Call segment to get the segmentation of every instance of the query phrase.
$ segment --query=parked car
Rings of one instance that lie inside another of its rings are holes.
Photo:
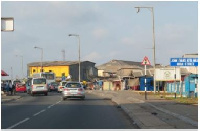
[[[43,94],[47,96],[48,95],[48,91],[47,82],[45,78],[33,78],[31,82],[30,94],[33,96],[35,94]]]
[[[57,91],[58,89],[58,85],[60,85],[56,82],[51,82],[49,85],[49,91]]]
[[[67,81],[61,81],[59,84],[58,88],[57,89],[58,94],[60,92],[62,92],[62,90],[67,83]]]
[[[16,83],[15,91],[18,92],[26,92],[26,85],[22,83]]]
[[[21,81],[19,80],[14,80],[13,82],[12,80],[12,85],[15,85],[15,87],[17,83],[21,83]]]
[[[78,98],[85,99],[85,91],[82,84],[79,82],[68,82],[63,89],[62,94],[62,99],[64,100],[68,98]]]

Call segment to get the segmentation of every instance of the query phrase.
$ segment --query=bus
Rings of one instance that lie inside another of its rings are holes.
[[[56,80],[55,73],[51,72],[41,72],[39,73],[34,73],[32,76],[32,78],[42,78],[40,77],[46,78],[48,86],[51,82],[55,82]]]

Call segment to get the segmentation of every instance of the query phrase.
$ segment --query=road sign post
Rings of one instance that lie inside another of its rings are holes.
[[[149,62],[148,57],[145,56],[141,64],[142,65],[144,65],[145,69],[145,100],[147,100],[147,93],[146,80],[146,65],[150,65],[150,60]]]

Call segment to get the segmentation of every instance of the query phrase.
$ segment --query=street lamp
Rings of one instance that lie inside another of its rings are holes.
[[[16,55],[17,58],[18,56],[22,58],[22,79],[24,77],[23,68],[23,56],[19,55]]]
[[[155,80],[156,76],[155,78],[156,73],[155,75],[155,67],[156,69],[155,65],[156,67],[155,62],[156,64],[155,59],[155,36],[154,23],[154,8],[153,7],[134,7],[137,9],[137,13],[139,13],[140,9],[141,8],[146,8],[150,10],[152,14],[152,21],[153,35],[153,60],[154,74],[154,93],[156,93],[156,82]]]
[[[42,66],[43,58],[43,48],[37,47],[36,46],[33,48],[38,49],[42,50],[41,51],[41,72],[43,72],[43,64]]]
[[[67,36],[71,37],[69,36],[74,36],[78,38],[79,50],[78,49],[79,55],[79,83],[80,81],[80,36],[76,34],[70,34]]]

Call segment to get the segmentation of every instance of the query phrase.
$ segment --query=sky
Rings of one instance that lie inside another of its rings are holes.
[[[38,1],[28,2],[30,1],[1,1],[1,17],[14,17],[14,26],[15,30],[12,32],[1,32],[1,69],[5,70],[11,77],[11,66],[14,79],[15,78],[22,77],[22,57],[18,57],[23,55],[23,68],[24,76],[27,76],[27,64],[33,62],[41,62],[41,50],[33,48],[36,46],[43,48],[43,61],[63,61],[63,55],[62,50],[65,50],[65,61],[78,61],[78,41],[77,37],[69,37],[68,34],[78,34],[80,37],[80,49],[81,61],[90,61],[96,63],[96,66],[106,63],[114,59],[141,62],[146,55],[153,65],[153,34],[151,9],[141,8],[139,14],[134,7],[154,7],[155,42],[156,62],[157,64],[168,65],[170,64],[170,58],[182,57],[183,54],[198,53],[198,1],[193,1],[189,2],[185,1],[179,1],[175,2],[171,1],[162,2],[152,1],[154,2],[146,1],[147,2],[128,1],[124,2],[120,1],[94,1],[88,2],[84,1],[80,2],[71,1],[63,1],[59,2],[47,1],[42,2]]]

